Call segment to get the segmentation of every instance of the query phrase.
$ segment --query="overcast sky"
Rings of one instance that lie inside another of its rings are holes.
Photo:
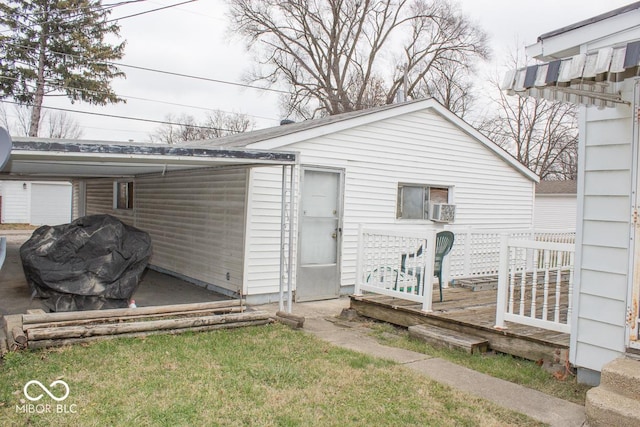
[[[246,54],[240,41],[229,37],[226,30],[225,0],[200,0],[185,5],[121,20],[121,35],[127,42],[123,64],[200,76],[221,81],[241,82],[243,74],[253,66],[252,58]],[[220,110],[243,113],[251,116],[260,128],[278,125],[280,118],[277,94],[224,84],[183,78],[122,67],[128,78],[113,81],[113,88],[122,97],[127,98],[127,103],[101,107],[78,103],[73,105],[61,98],[45,99],[45,106],[58,107],[113,115],[162,120],[169,114],[179,115],[185,113],[202,120],[205,110]],[[486,78],[486,73],[496,71],[510,50],[535,43],[539,35],[631,3],[631,0],[610,0],[605,2],[590,0],[457,0],[461,10],[489,34],[494,52],[492,62],[483,68],[481,79]],[[72,113],[68,113],[83,127],[83,139],[118,141],[147,141],[158,124]],[[114,9],[111,17],[116,18],[181,2],[181,0],[151,0]]]

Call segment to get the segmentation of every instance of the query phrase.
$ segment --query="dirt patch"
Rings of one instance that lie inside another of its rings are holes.
[[[8,223],[6,224],[0,224],[0,230],[34,230],[38,227],[29,224],[19,223]]]

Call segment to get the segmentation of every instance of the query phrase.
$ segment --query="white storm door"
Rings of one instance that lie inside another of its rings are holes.
[[[308,301],[339,297],[341,230],[342,174],[340,171],[311,168],[303,168],[302,175],[300,218],[299,224],[298,263],[296,283],[296,301]]]

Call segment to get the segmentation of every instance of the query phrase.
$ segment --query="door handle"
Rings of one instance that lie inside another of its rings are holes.
[[[332,238],[335,239],[337,238],[337,233],[335,232],[334,231],[331,235]]]

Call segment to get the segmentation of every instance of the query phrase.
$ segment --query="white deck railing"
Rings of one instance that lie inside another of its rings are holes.
[[[421,303],[423,311],[431,311],[433,288],[432,284],[435,250],[435,230],[397,231],[365,228],[361,226],[359,232],[357,275],[356,274],[355,294],[358,295],[365,291],[401,298]],[[405,261],[403,266],[403,256]]]
[[[446,282],[452,279],[497,275],[500,256],[500,244],[502,236],[506,235],[513,239],[524,239],[560,243],[575,243],[575,231],[520,229],[511,230],[499,229],[480,229],[448,227],[455,235],[454,245],[450,254],[445,258],[446,264],[444,276]]]
[[[570,333],[570,322],[572,307],[572,294],[573,290],[575,245],[571,243],[562,243],[534,240],[524,240],[505,235],[501,238],[496,317],[496,328],[505,328],[505,321],[514,322],[560,332]]]

